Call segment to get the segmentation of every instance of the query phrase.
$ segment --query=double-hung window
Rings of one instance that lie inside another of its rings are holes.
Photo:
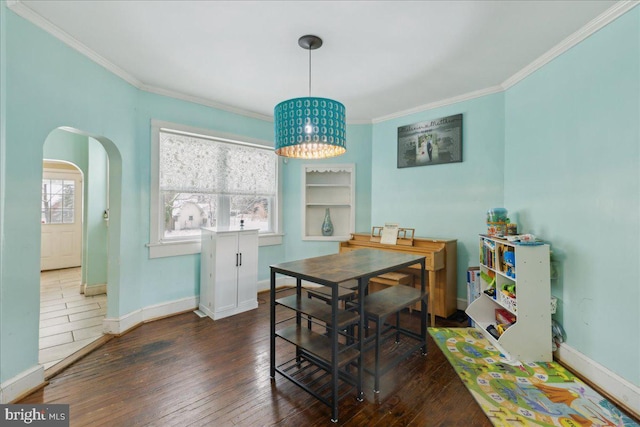
[[[275,236],[278,230],[278,160],[272,147],[235,136],[225,135],[154,121],[152,127],[152,207],[150,257],[156,257],[198,252],[202,227],[214,227],[220,229],[231,227],[258,228],[263,242],[265,236]]]

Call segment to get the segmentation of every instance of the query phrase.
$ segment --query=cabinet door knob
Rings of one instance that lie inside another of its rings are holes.
[[[236,253],[236,267],[240,266],[239,265],[239,255],[240,254]]]
[[[238,254],[240,255],[239,261],[239,265],[242,266],[242,253]]]

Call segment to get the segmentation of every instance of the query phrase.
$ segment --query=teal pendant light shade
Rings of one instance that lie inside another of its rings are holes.
[[[274,109],[275,138],[276,154],[282,156],[307,159],[325,158],[337,156],[346,152],[345,141],[346,130],[345,121],[345,108],[343,104],[337,101],[325,98],[309,97],[291,99],[280,103]]]
[[[274,112],[275,152],[280,156],[307,159],[319,159],[337,156],[346,153],[346,137],[345,108],[342,103],[328,98],[311,97],[311,50],[319,48],[322,44],[322,40],[316,36],[308,35],[300,38],[297,43],[302,47],[309,50],[309,96],[287,100],[275,105]]]

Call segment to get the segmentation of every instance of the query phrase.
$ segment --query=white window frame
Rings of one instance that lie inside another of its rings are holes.
[[[183,133],[186,135],[206,137],[224,142],[244,144],[251,144],[268,147],[273,147],[272,143],[262,140],[204,129],[163,121],[151,119],[151,152],[150,171],[151,175],[150,198],[150,241],[147,245],[149,249],[149,258],[155,258],[193,254],[201,253],[201,241],[199,236],[190,236],[183,239],[174,239],[168,240],[163,238],[163,211],[160,206],[161,200],[159,178],[159,134],[162,129]],[[278,158],[277,171],[277,189],[276,200],[271,212],[274,229],[272,233],[260,233],[259,238],[259,246],[265,246],[282,244],[282,188],[281,169],[282,161]]]

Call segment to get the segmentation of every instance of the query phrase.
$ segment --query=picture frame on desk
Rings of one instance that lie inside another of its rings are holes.
[[[401,168],[451,163],[462,162],[462,114],[458,114],[441,118],[398,127],[397,168]]]

